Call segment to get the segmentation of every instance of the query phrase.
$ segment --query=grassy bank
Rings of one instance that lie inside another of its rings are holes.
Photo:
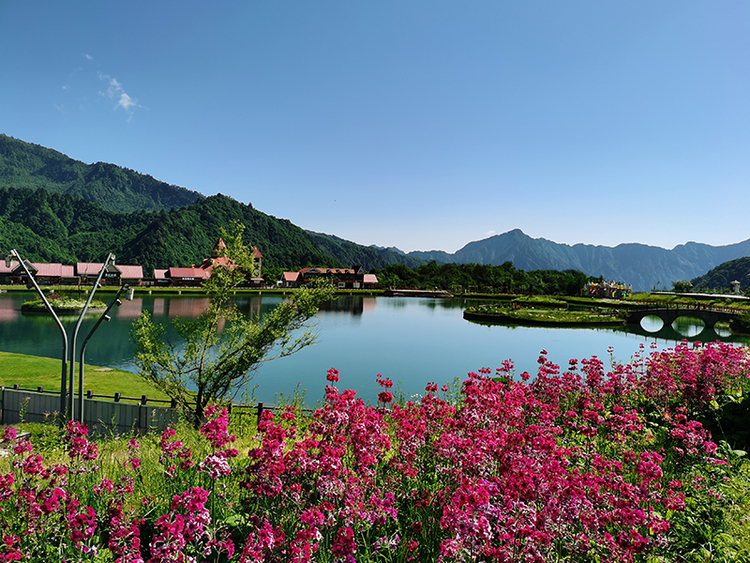
[[[4,352],[0,352],[0,364],[4,367],[0,376],[0,386],[11,387],[17,384],[22,388],[35,389],[41,386],[46,390],[59,390],[61,381],[61,360],[57,359],[24,355]],[[144,394],[153,399],[169,399],[166,395],[158,389],[146,383],[134,373],[125,371],[89,365],[87,364],[84,370],[86,390],[91,390],[98,395],[113,395],[118,392],[125,396],[132,397],[139,397]],[[78,372],[76,367],[76,378]]]

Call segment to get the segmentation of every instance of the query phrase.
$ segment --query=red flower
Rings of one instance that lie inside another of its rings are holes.
[[[343,527],[338,529],[336,540],[335,540],[331,550],[334,556],[339,557],[344,557],[348,555],[353,555],[356,551],[357,548],[354,539],[354,533],[351,527]]]

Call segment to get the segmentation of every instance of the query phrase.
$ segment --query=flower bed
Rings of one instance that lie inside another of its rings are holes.
[[[572,362],[564,372],[541,354],[536,379],[513,380],[510,361],[494,372],[486,369],[468,375],[457,392],[430,382],[420,400],[395,404],[389,378],[378,376],[382,391],[377,405],[364,404],[353,390],[338,390],[339,372],[329,370],[325,401],[311,416],[303,416],[297,403],[263,415],[257,430],[230,421],[224,408],[210,407],[200,434],[183,427],[138,440],[121,438],[99,443],[89,442],[86,428],[72,422],[57,436],[40,437],[42,455],[31,441],[14,439],[15,429],[6,429],[3,440],[13,451],[0,475],[0,561],[281,561],[649,561],[702,560],[704,549],[721,550],[721,531],[726,525],[726,488],[737,472],[730,448],[717,446],[697,418],[718,410],[747,385],[748,350],[718,344],[696,348],[683,344],[672,350],[636,357],[632,363],[607,370],[598,358]]]

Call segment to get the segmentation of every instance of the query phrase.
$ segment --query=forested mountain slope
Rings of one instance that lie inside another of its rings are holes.
[[[0,252],[4,256],[11,247],[17,249],[23,257],[32,261],[59,262],[70,264],[80,261],[102,261],[109,251],[119,255],[131,240],[155,218],[153,213],[141,212],[125,214],[106,210],[99,205],[65,194],[49,192],[43,189],[32,190],[0,188]]]
[[[192,204],[204,197],[200,193],[159,181],[150,176],[111,164],[99,162],[89,165],[71,158],[57,151],[0,134],[0,187],[34,189],[41,188],[51,192],[64,193],[97,203],[111,211],[122,212],[167,210]]]
[[[750,256],[737,259],[725,262],[712,269],[705,274],[691,280],[693,290],[726,290],[731,289],[731,281],[739,281],[741,289],[747,289],[749,280],[748,275],[750,272]]]
[[[360,245],[332,235],[310,231],[306,232],[322,252],[348,267],[354,265],[361,265],[366,269],[381,269],[394,264],[403,264],[409,267],[415,267],[426,264],[428,261],[386,248]]]
[[[264,257],[264,264],[270,267],[299,268],[309,265],[330,266],[341,266],[338,262],[323,253],[301,228],[284,219],[279,219],[256,210],[250,205],[243,204],[226,196],[219,194],[204,199],[188,207],[160,213],[158,217],[132,239],[123,253],[124,260],[151,266],[159,264],[174,265],[185,265],[198,262],[209,255],[223,227],[228,227],[235,219],[246,226],[244,237],[246,244],[257,245]]]
[[[34,261],[60,262],[70,264],[80,261],[102,261],[110,251],[116,254],[118,262],[143,265],[148,276],[154,267],[185,266],[199,262],[210,254],[223,226],[227,228],[234,219],[246,225],[245,238],[247,243],[257,245],[264,256],[264,263],[270,267],[303,267],[309,264],[335,266],[341,265],[320,251],[303,230],[290,222],[272,217],[223,195],[210,196],[190,206],[170,211],[117,213],[103,209],[100,205],[64,194],[50,193],[42,189],[33,190],[0,188],[0,252],[6,253],[10,248],[16,248],[24,258]]]

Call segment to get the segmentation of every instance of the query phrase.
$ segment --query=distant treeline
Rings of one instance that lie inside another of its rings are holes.
[[[425,265],[414,268],[410,268],[402,264],[391,265],[381,270],[374,270],[381,286],[405,288],[432,289],[436,288],[449,291],[462,290],[491,293],[498,293],[560,295],[579,295],[589,278],[586,274],[575,270],[558,271],[550,270],[542,270],[526,271],[515,269],[512,263],[508,261],[499,266],[474,264],[439,264],[433,261]]]

